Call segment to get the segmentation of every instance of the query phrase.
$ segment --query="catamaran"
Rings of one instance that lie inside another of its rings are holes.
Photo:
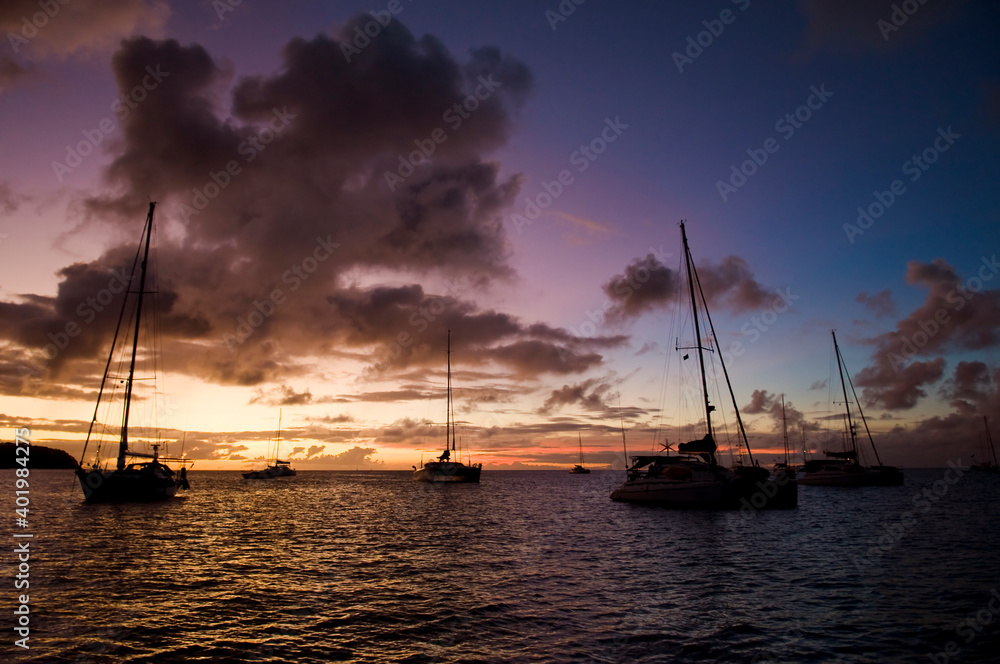
[[[451,455],[456,452],[451,373],[450,329],[447,338],[447,387],[445,448],[442,454],[437,457],[437,461],[422,463],[422,467],[414,470],[412,479],[416,481],[440,483],[478,483],[480,479],[482,464],[463,464],[461,460],[451,461]]]
[[[281,426],[281,411],[279,410],[278,428],[275,440],[273,463],[263,469],[245,472],[243,474],[244,479],[257,480],[262,480],[283,477],[295,476],[297,473],[291,466],[291,462],[279,459],[280,436]]]
[[[579,460],[580,462],[570,469],[569,473],[574,474],[590,474],[591,470],[583,466],[584,460],[582,449],[582,436],[578,431],[579,453]]]
[[[797,506],[797,485],[793,477],[770,478],[770,473],[754,462],[724,361],[720,360],[735,410],[739,430],[749,458],[749,464],[726,469],[717,459],[712,417],[716,407],[710,403],[706,374],[699,313],[695,287],[703,304],[704,314],[716,346],[718,342],[688,243],[684,222],[680,226],[692,309],[695,341],[699,365],[705,420],[705,434],[701,439],[678,444],[678,455],[669,455],[669,445],[664,445],[665,454],[632,456],[625,483],[610,494],[611,500],[677,507],[733,509],[748,505],[754,509],[789,508]]]
[[[861,486],[895,486],[902,485],[904,481],[903,473],[896,467],[883,465],[880,459],[848,372],[845,383],[846,367],[836,339],[835,331],[831,330],[842,388],[845,408],[845,421],[849,443],[846,449],[840,452],[824,450],[825,459],[814,459],[806,461],[803,474],[798,478],[799,483],[805,485],[854,487]],[[845,388],[850,384],[859,415],[864,425],[869,442],[879,465],[868,467],[859,464],[859,453],[857,424],[852,417],[849,398]]]
[[[131,286],[137,282],[134,278],[138,266],[138,290],[130,290],[126,293],[98,394],[97,402],[76,474],[88,503],[157,501],[173,497],[179,489],[189,489],[185,465],[192,463],[182,458],[168,458],[159,456],[160,442],[149,442],[152,453],[140,452],[130,445],[130,419],[136,375],[136,364],[143,319],[144,295],[157,293],[156,287],[146,290],[155,203],[151,201],[132,270]],[[112,470],[101,459],[103,434],[110,434],[118,439],[116,466]],[[112,373],[112,363],[117,353],[120,363],[115,368],[115,374],[128,362],[127,376],[122,379]],[[88,445],[96,438],[96,453],[90,465],[84,468]],[[156,361],[155,332],[148,351],[141,356],[145,359]],[[120,424],[115,423],[119,414],[110,415],[110,404],[121,404]],[[106,422],[98,423],[102,404],[106,406]],[[166,461],[180,462],[179,473],[167,466]],[[122,393],[118,392],[118,385],[123,385]]]

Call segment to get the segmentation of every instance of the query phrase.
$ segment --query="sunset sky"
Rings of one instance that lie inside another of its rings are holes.
[[[620,417],[634,453],[701,436],[694,364],[674,348],[693,345],[678,223],[683,219],[753,448],[769,464],[781,446],[780,394],[784,394],[794,443],[839,449],[842,405],[829,330],[835,329],[883,461],[907,467],[937,466],[978,453],[986,414],[1000,436],[1000,185],[1000,8],[993,2],[729,1],[711,3],[564,1],[487,3],[429,0],[342,2],[17,0],[0,6],[0,363],[0,416],[4,428],[30,427],[34,441],[80,454],[121,303],[116,277],[135,254],[149,201],[157,201],[155,238],[164,370],[160,375],[162,435],[203,469],[238,469],[263,456],[281,410],[283,450],[301,469],[408,468],[444,445],[445,335],[451,329],[458,436],[486,468],[562,467],[575,462],[579,432],[590,467],[621,466]],[[733,421],[728,396],[718,395],[719,427]]]

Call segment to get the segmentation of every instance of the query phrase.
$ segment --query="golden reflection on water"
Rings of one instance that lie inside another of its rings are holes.
[[[981,483],[993,478],[964,479],[936,510],[923,515],[898,546],[866,569],[852,562],[910,502],[921,481],[934,482],[936,471],[912,471],[906,487],[844,490],[804,486],[798,510],[756,514],[672,511],[613,503],[607,493],[622,480],[620,473],[486,472],[481,484],[445,486],[411,482],[409,472],[300,472],[298,477],[247,483],[235,472],[191,472],[192,491],[169,503],[141,505],[85,505],[71,472],[34,470],[32,513],[36,536],[32,571],[33,655],[57,661],[332,661],[662,661],[663,656],[689,661],[807,661],[837,650],[845,661],[869,661],[850,652],[924,654],[922,643],[939,644],[986,592],[1000,549],[993,523],[1000,514],[996,490]],[[963,661],[979,661],[1000,644],[1000,630],[985,632],[963,652]]]

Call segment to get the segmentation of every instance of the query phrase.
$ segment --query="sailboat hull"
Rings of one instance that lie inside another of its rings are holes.
[[[481,464],[469,465],[456,462],[431,462],[426,464],[420,469],[414,471],[412,480],[416,481],[438,483],[476,483],[480,482]]]
[[[290,477],[298,475],[296,471],[285,465],[273,465],[261,470],[247,472],[243,473],[243,478],[253,480],[263,480],[284,477]]]
[[[156,502],[173,498],[177,493],[178,485],[175,479],[159,471],[146,468],[127,468],[123,470],[105,471],[94,469],[88,470],[78,469],[76,472],[85,496],[85,502],[92,503]]]

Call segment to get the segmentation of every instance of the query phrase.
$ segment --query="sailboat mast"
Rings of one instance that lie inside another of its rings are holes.
[[[701,342],[699,319],[697,310],[691,262],[691,254],[686,234],[684,222],[680,224],[682,235],[690,293],[695,332],[695,340],[698,353],[701,379],[702,383],[708,435],[712,436],[711,418],[710,414],[713,408],[710,404],[709,400],[703,350]]]
[[[446,417],[446,452],[449,448],[449,444],[452,451],[455,451],[455,436],[453,420],[452,391],[451,377],[450,350],[450,330],[448,330],[447,341],[447,397],[446,406],[447,410]]]
[[[155,206],[155,202],[150,202],[145,230],[146,237],[143,258],[140,265],[140,281],[137,302],[135,324],[135,328],[133,336],[130,366],[125,392],[123,420],[119,450],[117,461],[117,469],[122,471],[125,467],[125,460],[128,448],[128,428],[130,407],[141,318],[142,305],[144,292],[153,216]]]
[[[874,453],[877,462],[880,468],[883,464],[882,463],[869,428],[867,424],[867,420],[864,415],[860,399],[858,399],[849,370],[846,375],[848,383],[851,387],[855,402],[858,408],[860,418],[865,427],[867,437]]]
[[[987,442],[990,448],[993,459],[994,466],[997,466],[997,459],[993,443],[991,434],[988,423],[988,417],[984,415],[984,426],[985,424]]]
[[[579,452],[580,464],[582,465],[584,461],[583,459],[582,448],[582,436],[580,432],[578,432]]]
[[[618,400],[620,419],[621,431],[623,444],[624,462],[624,466],[627,472],[628,470],[629,457],[627,450],[626,436],[624,426],[623,412],[621,406],[620,391],[618,394]]]
[[[719,360],[731,399],[733,406],[739,431],[746,449],[751,467],[756,465],[748,440],[745,427],[743,423],[739,408],[724,359],[720,353]],[[716,345],[719,346],[718,339],[704,293],[697,273],[697,269],[692,266],[688,266],[693,270],[694,277],[698,287],[698,291],[705,306],[705,314],[712,337],[715,341]]]
[[[782,394],[782,412],[783,434],[785,461],[786,466],[789,462],[789,445],[786,416],[785,411],[785,403],[784,394]]]
[[[275,463],[276,465],[280,455],[279,452],[280,442],[281,420],[282,411],[279,407],[279,417],[278,426],[276,434],[275,447],[274,455]]]
[[[842,389],[845,402],[845,410],[847,418],[848,428],[852,449],[855,455],[855,462],[860,462],[857,453],[857,449],[855,429],[851,416],[844,378],[842,358],[841,357],[834,330],[831,330],[838,364],[838,369],[842,385]]]

